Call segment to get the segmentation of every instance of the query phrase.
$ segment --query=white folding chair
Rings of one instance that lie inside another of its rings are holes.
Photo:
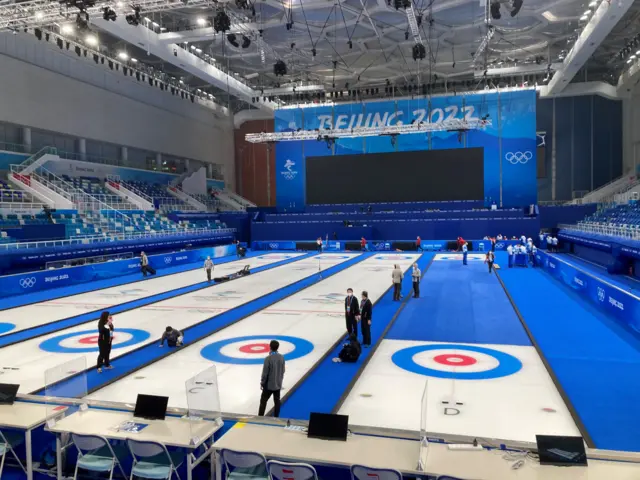
[[[317,472],[314,467],[308,464],[300,463],[289,463],[270,460],[267,464],[268,471],[270,480],[318,480]]]
[[[0,477],[1,479],[5,462],[6,455],[10,453],[16,461],[25,474],[27,473],[26,469],[15,452],[14,448],[24,442],[24,438],[19,432],[10,432],[6,431],[4,432],[0,430]]]
[[[226,472],[226,479],[241,479],[269,480],[269,475],[267,468],[267,460],[262,454],[255,452],[236,451],[227,449],[222,449],[220,453]]]
[[[382,469],[369,467],[361,465],[351,465],[351,476],[352,480],[402,480],[402,475],[399,471],[392,469]]]
[[[157,480],[171,480],[174,472],[178,480],[181,480],[177,470],[183,462],[183,456],[177,453],[169,453],[165,445],[157,442],[143,442],[130,439],[127,439],[127,444],[133,458],[133,463],[130,478],[131,480],[135,477]]]
[[[77,479],[79,469],[102,473],[109,472],[109,480],[113,479],[113,474],[116,465],[125,479],[127,477],[120,463],[118,458],[110,444],[104,437],[84,435],[80,435],[72,433],[72,441],[78,451],[78,457],[73,478]]]

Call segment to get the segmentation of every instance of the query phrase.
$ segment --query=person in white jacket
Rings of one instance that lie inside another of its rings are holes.
[[[403,277],[403,273],[399,266],[400,265],[395,264],[392,273],[392,280],[394,289],[393,298],[394,301],[399,301],[401,298],[401,284]]]
[[[211,256],[208,256],[204,263],[204,268],[206,272],[208,282],[211,282],[212,278],[212,273],[214,268],[214,264],[210,257]]]

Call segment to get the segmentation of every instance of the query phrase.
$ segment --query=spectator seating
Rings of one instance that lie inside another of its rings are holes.
[[[113,193],[107,190],[103,185],[100,179],[93,177],[70,177],[66,175],[62,175],[62,180],[71,185],[75,188],[83,191],[91,195],[113,195]]]
[[[135,181],[125,182],[124,186],[134,187],[133,189],[143,193],[149,197],[153,198],[155,207],[161,210],[193,210],[193,207],[170,195],[167,191],[167,185],[156,184],[150,184],[145,182]]]
[[[213,211],[216,211],[219,207],[221,210],[221,203],[214,197],[210,195],[202,194],[189,194],[194,198],[204,204]]]
[[[586,219],[578,223],[578,228],[584,230],[606,235],[619,236],[633,238],[640,238],[640,204],[636,202],[632,202],[627,204],[617,205],[607,208],[601,209],[592,215],[585,218]]]

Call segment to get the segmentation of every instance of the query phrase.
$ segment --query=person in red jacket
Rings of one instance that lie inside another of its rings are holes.
[[[361,242],[360,240],[361,245],[361,249],[362,251],[366,251],[367,249],[367,242],[365,238],[363,237],[361,237]]]
[[[422,251],[421,243],[421,239],[419,235],[418,235],[416,239],[416,250],[418,251]]]
[[[461,250],[463,245],[466,243],[464,239],[462,237],[458,237],[457,242],[457,251],[459,251]]]

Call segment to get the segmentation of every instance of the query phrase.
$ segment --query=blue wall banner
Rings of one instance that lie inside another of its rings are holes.
[[[33,272],[0,277],[0,289],[4,296],[10,296],[17,295],[67,286],[126,275],[140,271],[140,258],[131,259],[88,265]],[[204,262],[207,256],[215,258],[231,255],[235,255],[235,246],[230,245],[218,246],[149,256],[149,263],[157,270],[184,264]]]
[[[296,242],[292,241],[253,241],[251,247],[254,250],[296,250]],[[392,251],[394,242],[410,243],[416,240],[387,240],[385,241],[367,241],[367,248],[371,251]],[[447,243],[453,240],[421,240],[422,249],[426,251],[443,251],[447,249]],[[342,251],[346,249],[346,241],[339,241],[323,239],[323,251]],[[473,247],[473,251],[488,251],[491,247],[491,242],[487,240],[471,240]],[[508,245],[518,245],[520,242],[516,240],[505,240],[496,242],[496,250],[506,250]],[[308,242],[314,241],[309,238]]]
[[[275,132],[285,132],[298,130],[349,129],[359,127],[379,127],[424,122],[439,123],[449,119],[477,120],[487,115],[493,124],[484,130],[470,130],[466,136],[466,145],[459,142],[457,132],[438,131],[427,134],[400,134],[394,148],[387,137],[346,138],[338,139],[333,149],[328,148],[325,142],[316,140],[279,142],[276,146],[276,188],[277,205],[290,211],[303,210],[306,202],[305,185],[305,165],[307,157],[337,155],[473,147],[482,147],[484,151],[484,204],[495,202],[518,207],[537,203],[536,154],[536,98],[535,89],[520,91],[412,99],[277,110],[275,114]]]
[[[612,315],[631,328],[640,335],[640,298],[634,295],[585,272],[559,259],[538,250],[536,257],[539,265],[548,273],[574,290],[587,300],[606,313]]]

